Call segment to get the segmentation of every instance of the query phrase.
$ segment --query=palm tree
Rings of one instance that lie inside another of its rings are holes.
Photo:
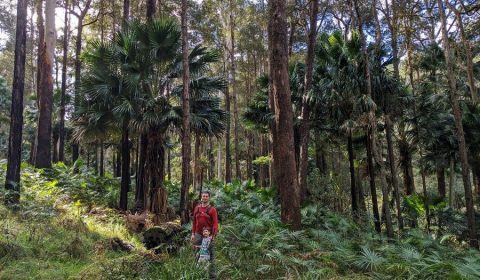
[[[183,69],[180,48],[180,31],[176,22],[172,19],[165,18],[150,23],[130,22],[117,35],[114,43],[93,42],[85,56],[88,72],[82,83],[85,103],[88,110],[77,117],[77,124],[84,118],[98,120],[95,124],[99,124],[100,119],[109,127],[102,130],[122,130],[122,163],[126,154],[128,161],[128,132],[140,135],[140,159],[137,177],[136,208],[152,211],[159,222],[164,220],[167,212],[167,194],[163,186],[164,176],[164,151],[166,130],[171,126],[180,127],[182,114],[181,97],[177,92],[183,88],[174,84],[181,77]],[[198,45],[189,53],[189,64],[193,78],[190,83],[192,97],[191,120],[199,119],[203,122],[213,124],[209,129],[215,133],[221,133],[221,127],[218,108],[219,101],[212,94],[225,86],[222,79],[201,76],[208,68],[208,64],[217,60],[218,54]],[[128,189],[123,178],[129,173],[122,170],[122,180],[121,198],[125,199]],[[91,122],[84,120],[84,126],[80,125],[77,134]],[[126,209],[125,201],[121,200],[120,208]],[[173,91],[169,91],[173,84]]]

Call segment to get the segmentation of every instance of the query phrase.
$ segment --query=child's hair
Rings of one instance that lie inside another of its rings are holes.
[[[203,228],[202,232],[206,230],[211,234],[211,232],[212,232],[210,227],[203,227]]]

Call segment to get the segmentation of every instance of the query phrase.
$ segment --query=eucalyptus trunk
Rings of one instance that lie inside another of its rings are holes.
[[[34,162],[35,167],[40,168],[50,168],[52,161],[52,122],[53,100],[53,78],[54,56],[56,39],[55,22],[55,0],[46,0],[45,13],[45,43],[41,55],[42,57],[40,66],[42,70],[41,81],[41,90],[38,103],[39,109],[37,128]]]
[[[451,58],[452,53],[448,36],[446,16],[442,0],[437,0],[441,20],[442,36],[445,52],[445,58],[447,66],[447,77],[449,88],[449,94],[455,121],[456,132],[455,134],[459,145],[459,154],[462,170],[462,176],[464,188],[466,204],[469,239],[470,246],[474,248],[478,248],[478,243],[476,231],[475,211],[473,201],[468,162],[468,152],[465,140],[465,137],[462,120],[462,113],[458,101],[456,80],[454,70],[454,62],[452,56]]]
[[[232,5],[232,0],[230,0],[230,33],[231,47],[230,51],[231,75],[232,92],[233,110],[233,116],[234,120],[233,124],[234,136],[234,145],[235,167],[235,174],[236,178],[241,179],[240,159],[239,142],[239,123],[238,114],[237,93],[236,76],[235,51],[235,29],[234,14],[233,16],[234,9]]]
[[[269,3],[269,52],[271,89],[271,102],[275,116],[275,121],[273,127],[273,157],[275,186],[279,189],[281,209],[281,221],[294,229],[299,229],[301,226],[300,203],[300,193],[297,180],[297,172],[296,167],[293,128],[293,116],[289,83],[288,71],[287,26],[285,10],[286,4],[286,0],[271,0]]]
[[[228,117],[226,122],[225,135],[225,183],[230,183],[232,178],[231,155],[230,146],[231,122],[230,117]],[[227,114],[230,114],[230,96],[229,87],[225,87],[225,110]],[[226,72],[224,68],[224,70],[226,76]],[[225,64],[224,67],[225,69]]]
[[[65,158],[64,154],[65,150],[65,117],[66,95],[67,71],[68,51],[69,29],[70,29],[69,22],[69,4],[68,0],[65,0],[64,30],[63,45],[62,70],[61,98],[60,103],[59,129],[58,152],[58,161],[64,162]]]
[[[20,173],[22,144],[23,122],[23,101],[25,78],[26,42],[27,9],[28,5],[27,0],[18,0],[17,5],[16,30],[15,37],[15,44],[14,63],[10,119],[9,144],[8,149],[7,170],[6,174],[5,187],[7,191],[4,198],[5,205],[11,207],[20,204]]]
[[[300,132],[300,142],[298,180],[300,186],[301,194],[300,198],[303,203],[306,199],[308,188],[307,184],[308,168],[308,148],[310,132],[310,114],[311,110],[308,97],[312,88],[313,66],[315,54],[315,46],[317,31],[318,0],[312,0],[310,4],[309,31],[308,35],[307,54],[305,64],[305,88],[302,99]]]

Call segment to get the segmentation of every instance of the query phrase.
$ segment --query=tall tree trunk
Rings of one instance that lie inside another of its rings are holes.
[[[38,37],[37,44],[37,64],[36,87],[36,95],[37,99],[36,101],[37,109],[39,106],[39,101],[43,91],[42,81],[43,81],[44,70],[42,66],[43,65],[42,61],[43,57],[42,53],[44,52],[45,40],[44,14],[43,5],[43,0],[37,0],[36,4],[37,22]],[[36,132],[31,143],[30,159],[29,160],[30,164],[35,165],[35,156],[37,137]]]
[[[37,128],[35,151],[35,167],[40,168],[50,168],[52,158],[51,151],[52,143],[51,139],[52,135],[52,122],[53,100],[53,77],[54,57],[56,36],[55,25],[55,0],[46,0],[45,15],[45,42],[44,49],[42,52],[42,62],[41,67],[43,72],[41,86],[42,88],[41,95],[39,95],[39,112]]]
[[[437,0],[441,21],[442,35],[445,52],[445,58],[447,66],[447,77],[449,88],[450,101],[452,106],[455,121],[456,131],[456,136],[459,146],[459,155],[462,168],[462,176],[464,188],[467,213],[467,221],[469,233],[469,242],[472,248],[478,248],[478,242],[476,232],[475,209],[474,209],[471,185],[469,172],[468,159],[468,153],[465,141],[465,136],[462,121],[462,115],[457,96],[457,91],[456,80],[453,66],[454,62],[451,56],[450,42],[449,42],[445,12],[442,0]]]
[[[148,184],[148,193],[149,197],[145,201],[150,202],[145,208],[150,210],[154,215],[154,223],[157,224],[167,221],[167,192],[164,186],[165,173],[164,162],[165,158],[164,143],[164,136],[159,127],[151,130],[148,135],[148,144],[146,161]]]
[[[357,220],[358,216],[358,192],[356,189],[355,163],[354,165],[355,157],[353,147],[352,133],[353,132],[349,131],[348,138],[348,146],[349,168],[350,172],[351,194],[351,200],[352,212],[352,216],[354,220]]]
[[[82,43],[83,23],[83,18],[79,17],[79,23],[77,29],[77,33],[75,53],[75,87],[74,106],[74,110],[75,114],[78,110],[78,107],[80,103],[80,89],[81,59],[80,61]],[[72,162],[74,162],[78,159],[79,155],[79,147],[78,143],[72,143]]]
[[[400,160],[402,170],[405,189],[405,194],[408,195],[415,193],[415,189],[413,173],[412,160],[412,155],[408,144],[404,143],[399,143]]]
[[[442,167],[437,167],[436,173],[437,177],[437,184],[438,192],[442,200],[445,199],[446,195],[446,186],[445,173],[445,169]]]
[[[386,134],[388,154],[390,169],[390,177],[394,191],[396,208],[397,212],[397,218],[399,229],[402,230],[403,228],[403,222],[401,206],[400,191],[398,184],[397,173],[396,163],[393,145],[393,141],[392,137],[393,131],[392,127],[393,125],[389,115],[385,115],[386,122]]]
[[[244,133],[246,134],[247,147],[247,155],[246,159],[247,175],[247,179],[251,179],[254,177],[253,172],[253,164],[252,164],[254,153],[255,138],[253,133],[249,131],[248,131]]]
[[[190,75],[189,71],[188,54],[187,10],[187,0],[181,0],[181,26],[182,48],[183,81],[182,104],[182,150],[182,173],[181,186],[180,209],[181,224],[186,224],[189,220],[188,209],[188,193],[190,182],[190,162],[191,152],[190,109],[189,86]]]
[[[26,24],[28,2],[25,0],[19,0],[17,3],[17,9],[15,43],[14,66],[10,118],[10,123],[9,142],[7,168],[5,187],[7,191],[4,198],[6,206],[12,207],[20,204],[20,172],[22,144],[23,122],[23,101],[25,77],[26,43]]]
[[[147,20],[152,21],[155,16],[156,10],[156,0],[147,0],[146,5],[146,14]]]
[[[119,145],[116,152],[117,153],[116,162],[116,168],[115,177],[120,177],[121,175],[121,156],[122,154],[121,149],[121,145]]]
[[[426,177],[425,170],[424,166],[420,166],[420,169],[422,181],[422,187],[424,198],[424,206],[426,219],[427,227],[427,231],[430,232],[430,211],[429,207],[430,199],[428,195],[426,184]],[[422,149],[420,146],[419,152],[420,158],[423,158],[423,154]]]
[[[231,182],[232,172],[231,161],[230,140],[230,129],[231,125],[230,114],[230,96],[229,89],[227,86],[225,89],[225,110],[228,115],[229,113],[229,115],[226,122],[225,135],[225,183],[229,183]],[[227,60],[227,58],[225,58],[224,65],[224,75],[226,76],[227,74],[225,65]]]
[[[231,75],[232,93],[233,109],[234,123],[233,121],[234,135],[234,145],[235,167],[235,174],[236,178],[241,179],[240,159],[239,142],[239,125],[238,114],[237,95],[236,78],[235,71],[236,73],[235,56],[235,31],[234,12],[234,8],[232,4],[233,0],[230,0],[230,33],[231,47],[230,51]]]
[[[281,221],[295,229],[301,228],[300,202],[300,196],[297,179],[293,133],[293,116],[289,84],[288,69],[287,28],[285,9],[286,4],[286,0],[271,0],[269,10],[269,59],[270,63],[271,95],[275,117],[273,139],[273,163],[275,166],[275,185],[279,188],[281,208]]]
[[[100,142],[100,151],[99,168],[99,173],[101,177],[104,177],[104,143],[102,139]]]
[[[217,152],[217,177],[220,181],[222,177],[222,172],[221,174],[222,168],[222,156],[221,151],[222,151],[221,147],[221,143],[222,142],[218,141]]]
[[[58,145],[59,135],[57,130],[53,129],[52,132],[52,160],[54,163],[58,162],[58,148],[57,150]]]
[[[77,113],[80,102],[80,95],[81,63],[81,58],[80,60],[82,44],[83,29],[84,25],[83,26],[83,21],[90,7],[92,0],[87,0],[84,7],[79,14],[74,13],[78,20],[77,33],[75,52],[75,86],[74,109],[74,113]],[[78,143],[72,143],[72,162],[74,162],[78,159],[79,155],[79,147]]]
[[[148,143],[148,138],[146,133],[142,133],[139,138],[140,138],[139,142],[139,156],[137,174],[136,178],[135,205],[135,209],[140,211],[146,209],[144,205],[145,205],[145,194],[146,168],[146,162]]]
[[[64,155],[65,149],[65,117],[66,95],[67,71],[68,51],[69,29],[70,29],[69,22],[69,4],[68,0],[65,0],[64,30],[63,45],[62,71],[62,75],[61,96],[60,105],[59,128],[58,156],[58,160],[63,162],[65,159]]]
[[[372,199],[372,206],[373,208],[375,228],[377,232],[381,233],[380,221],[376,191],[375,180],[375,168],[373,164],[373,158],[375,158],[375,162],[382,168],[384,162],[380,162],[377,158],[376,141],[376,121],[375,112],[372,111],[367,114],[369,114],[370,124],[367,130],[367,152],[370,180],[370,184]],[[363,21],[359,10],[358,1],[354,0],[353,2],[358,26],[362,48],[362,57],[363,55],[365,77],[367,85],[367,93],[373,100],[373,91],[371,77],[370,78],[369,60],[366,43],[365,36],[363,32]],[[386,186],[382,186],[382,194],[383,190]],[[390,231],[388,231],[389,236],[390,238]]]
[[[318,0],[311,0],[310,5],[309,32],[308,35],[307,54],[305,64],[305,89],[303,94],[301,112],[300,137],[300,149],[298,179],[301,192],[301,202],[305,201],[308,188],[307,184],[308,168],[308,148],[310,132],[310,113],[311,109],[308,100],[308,96],[310,93],[312,87],[313,67],[315,53],[315,46],[317,31]],[[353,200],[352,205],[353,207]]]
[[[403,223],[401,207],[400,192],[398,184],[397,173],[397,168],[394,150],[394,146],[392,137],[393,133],[393,125],[391,117],[389,112],[393,104],[388,104],[388,109],[385,113],[386,134],[387,144],[388,156],[390,167],[390,176],[392,184],[394,191],[397,213],[397,218],[399,229],[402,230],[403,228]],[[391,43],[393,60],[394,76],[398,79],[400,79],[399,67],[400,61],[398,55],[398,35],[397,31],[398,25],[397,1],[393,0],[391,6],[391,18],[390,15],[390,5],[386,1],[386,6],[388,15],[387,20],[388,24],[391,34]]]
[[[201,147],[201,143],[200,136],[197,134],[195,137],[194,151],[194,155],[193,180],[193,190],[195,191],[200,189],[200,186],[201,182],[199,181],[200,177],[200,161]]]
[[[466,68],[468,84],[472,101],[477,104],[477,92],[475,84],[473,69],[473,60],[470,41],[468,39],[465,33],[464,27],[463,25],[462,16],[461,12],[457,10],[455,6],[451,5],[448,1],[445,1],[446,5],[448,5],[451,10],[455,13],[456,18],[456,22],[458,29],[460,32],[462,42],[466,57]]]
[[[123,0],[123,24],[124,26],[129,19],[130,17],[130,0]]]
[[[391,213],[389,205],[389,191],[387,181],[387,177],[384,164],[383,157],[383,153],[382,140],[376,138],[376,129],[373,129],[374,134],[372,139],[374,139],[373,146],[374,157],[377,164],[379,168],[380,178],[382,183],[381,187],[382,191],[383,204],[382,204],[384,216],[386,224],[387,234],[388,237],[393,238],[393,226],[391,220]],[[379,55],[381,51],[382,39],[382,35],[380,23],[377,12],[377,1],[373,0],[372,7],[374,17],[375,27],[375,51],[376,55]],[[368,83],[372,88],[370,91],[370,95],[373,101],[374,99],[372,82]],[[380,67],[381,61],[377,58],[375,62],[378,68]],[[376,126],[376,120],[373,119],[372,122]],[[368,58],[368,54],[365,51],[366,56],[364,57]],[[369,71],[368,66],[366,66],[366,71]],[[373,117],[375,114],[373,111]]]
[[[129,122],[128,118],[124,117],[122,126],[121,153],[121,183],[120,198],[119,209],[125,211],[128,207],[128,193],[130,186],[130,162],[129,139],[129,127],[128,129]]]
[[[213,143],[213,139],[209,137],[208,160],[209,158],[208,176],[208,180],[213,180],[215,177],[215,161]]]
[[[99,157],[98,146],[98,142],[94,142],[96,143],[92,146],[94,146],[95,152],[94,151],[95,158],[93,163],[94,169],[94,174],[97,175],[98,175],[99,169]]]
[[[454,159],[452,158],[450,159],[449,170],[449,199],[448,197],[449,207],[452,208],[453,208],[453,202],[455,193],[454,192],[455,174],[455,166]]]
[[[372,202],[372,209],[374,217],[374,223],[376,231],[379,233],[381,232],[380,216],[379,214],[377,196],[376,191],[375,176],[374,171],[373,158],[371,144],[372,142],[370,136],[371,138],[371,132],[367,132],[366,146],[367,154],[368,170],[369,174],[370,190]],[[368,128],[369,131],[372,128]]]

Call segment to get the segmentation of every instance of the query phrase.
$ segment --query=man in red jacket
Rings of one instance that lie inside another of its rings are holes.
[[[214,240],[218,232],[218,219],[217,212],[216,208],[209,204],[210,192],[204,190],[201,195],[201,203],[196,206],[193,212],[192,230],[191,239],[194,245],[198,246],[201,245],[202,239],[202,232],[204,228],[210,228],[212,231],[212,241]],[[213,263],[214,259],[213,247],[212,245],[210,255],[210,270],[209,268],[210,279],[215,279],[215,271]]]
[[[196,206],[193,212],[192,232],[191,239],[192,241],[196,241],[199,238],[201,242],[202,235],[202,231],[204,227],[211,228],[212,230],[212,237],[215,238],[218,232],[218,219],[217,212],[216,208],[210,205],[209,201],[210,197],[210,193],[207,191],[203,191],[201,197],[201,203]]]

